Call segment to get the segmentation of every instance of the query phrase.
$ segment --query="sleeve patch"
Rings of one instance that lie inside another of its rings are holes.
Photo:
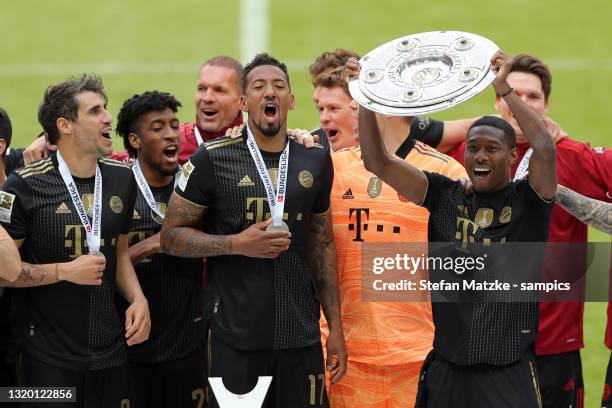
[[[191,162],[192,161],[188,161],[183,167],[181,170],[181,174],[180,178],[178,182],[178,187],[184,192],[187,185],[189,179],[195,167]]]
[[[0,191],[0,222],[9,223],[11,222],[11,217],[14,203],[15,195],[11,194],[7,192]]]

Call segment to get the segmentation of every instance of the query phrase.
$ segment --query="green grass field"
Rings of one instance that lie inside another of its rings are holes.
[[[554,78],[549,112],[574,139],[612,147],[609,135],[609,97],[612,86],[612,27],[609,23],[612,7],[610,0],[587,0],[576,2],[542,0],[480,1],[475,0],[422,2],[401,0],[355,1],[312,0],[307,2],[270,0],[270,53],[289,63],[297,106],[289,121],[290,127],[314,128],[317,124],[317,116],[311,100],[312,91],[307,78],[307,65],[322,51],[337,47],[350,48],[362,54],[382,43],[405,34],[442,29],[471,31],[491,38],[509,54],[524,52],[536,54],[551,65]],[[193,92],[199,64],[213,55],[224,54],[240,57],[240,8],[238,0],[214,1],[179,0],[175,2],[108,0],[104,2],[59,0],[51,1],[19,1],[0,0],[0,25],[3,37],[0,46],[0,103],[11,115],[14,127],[14,146],[26,146],[40,130],[36,118],[36,110],[46,85],[85,71],[97,72],[103,77],[109,96],[109,109],[115,115],[123,100],[135,93],[155,89],[171,92],[184,103],[179,117],[186,122],[194,119]],[[587,345],[583,352],[584,371],[587,391],[587,407],[595,407],[601,395],[603,379],[609,353],[602,345],[605,322],[605,303],[587,304],[584,332]],[[435,117],[448,119],[476,116],[493,111],[493,91],[487,91],[466,103]],[[590,239],[609,242],[610,236],[593,232]],[[120,149],[121,141],[117,139],[114,145]]]

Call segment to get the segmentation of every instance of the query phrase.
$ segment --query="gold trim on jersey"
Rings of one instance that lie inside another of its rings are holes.
[[[209,142],[205,145],[207,150],[216,149],[214,148],[222,147],[233,144],[243,141],[243,137],[237,137],[239,138],[228,140],[224,140]]]
[[[447,163],[450,161],[450,158],[427,145],[424,144],[417,141],[417,143],[415,143],[414,148],[418,153],[432,157],[436,158]]]
[[[177,194],[178,197],[183,200],[195,206],[206,209],[208,206],[198,204],[191,201],[185,198],[179,194]]]
[[[17,174],[23,177],[28,176],[34,174],[39,174],[40,171],[45,170],[50,166],[53,168],[53,163],[50,157],[42,160],[28,165],[21,169],[17,170]]]
[[[106,157],[102,157],[98,160],[101,162],[105,164],[112,165],[110,166],[123,167],[129,169],[131,169],[131,167],[122,162],[112,159]]]

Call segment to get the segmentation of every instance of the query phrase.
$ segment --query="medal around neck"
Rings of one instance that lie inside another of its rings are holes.
[[[105,258],[105,255],[100,251],[93,250],[88,252],[88,255],[100,257]]]
[[[414,116],[442,111],[465,101],[483,91],[495,79],[495,73],[491,71],[490,59],[500,48],[487,38],[471,33],[456,31],[437,31],[413,34],[390,41],[369,52],[360,60],[361,70],[359,77],[349,82],[349,90],[352,96],[360,105],[379,113],[396,116]]]
[[[289,228],[287,224],[283,221],[279,221],[281,222],[274,222],[268,225],[266,229],[266,231],[284,231],[289,232]]]

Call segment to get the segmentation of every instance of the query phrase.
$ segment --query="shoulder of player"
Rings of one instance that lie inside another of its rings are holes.
[[[109,168],[117,168],[126,169],[126,171],[130,171],[131,173],[131,166],[121,161],[115,160],[107,157],[103,157],[98,160],[98,162],[104,166],[109,166]]]
[[[47,158],[34,162],[22,168],[15,171],[15,173],[25,179],[32,176],[44,174],[51,170],[55,168],[52,157],[47,157]]]
[[[204,143],[203,145],[208,152],[214,151],[221,148],[232,148],[243,142],[245,140],[243,136],[240,136],[232,139],[232,138],[225,136],[209,141]]]
[[[332,160],[335,166],[340,165],[346,165],[353,162],[357,160],[361,161],[361,150],[359,145],[351,147],[345,148],[331,153]]]
[[[452,158],[449,156],[440,152],[428,145],[417,140],[411,153],[413,153],[422,156],[426,156],[432,159],[446,164],[447,163],[451,162]]]

